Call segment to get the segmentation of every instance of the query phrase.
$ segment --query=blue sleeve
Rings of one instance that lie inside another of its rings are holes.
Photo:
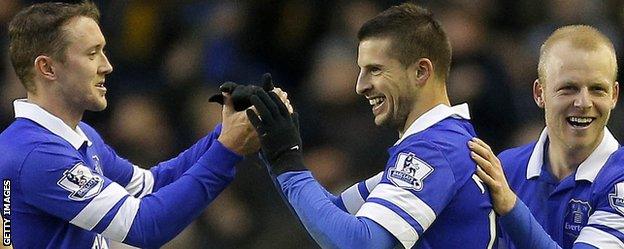
[[[133,164],[127,160],[121,157],[111,148],[103,142],[95,132],[96,142],[99,147],[98,151],[100,151],[104,175],[113,181],[118,183],[124,187],[129,193],[135,197],[142,197],[171,183],[176,180],[193,165],[194,165],[219,136],[221,129],[221,125],[218,125],[210,134],[201,139],[188,149],[181,153],[177,157],[161,163],[147,170]]]
[[[303,171],[301,172],[291,172],[285,173],[277,177],[280,186],[282,191],[308,231],[318,244],[323,248],[393,248],[397,243],[397,239],[382,227],[373,221],[367,218],[356,217],[342,210],[329,200],[324,191],[322,186],[314,179],[309,171]]]
[[[500,217],[500,223],[503,227],[516,247],[516,248],[521,249],[525,248],[528,249],[542,248],[549,249],[560,249],[561,247],[554,241],[550,237],[532,215],[526,205],[518,198],[514,207],[507,215]]]
[[[365,200],[369,197],[370,193],[380,182],[383,176],[383,172],[381,172],[376,175],[364,181],[361,181],[355,184],[343,191],[337,199],[333,202],[339,207],[343,210],[351,214],[356,214],[360,209],[365,202]]]
[[[341,197],[340,196],[336,196],[331,193],[321,186],[321,189],[326,197],[335,205],[342,210],[342,211],[347,212],[346,208]]]
[[[583,244],[586,246],[590,245],[599,248],[624,248],[624,168],[623,164],[624,160],[620,157],[612,157],[604,166],[592,184],[590,201],[593,211],[589,217],[587,224],[581,231],[575,242],[574,248]]]
[[[176,180],[193,165],[198,161],[201,156],[205,153],[218,138],[222,127],[220,123],[209,135],[201,139],[188,149],[181,153],[177,157],[161,163],[151,168],[150,169],[154,177],[154,191],[156,191],[162,187],[168,185]]]
[[[235,173],[234,165],[242,158],[226,148],[217,141],[176,181],[140,199],[133,196],[119,184],[98,173],[80,158],[77,151],[68,150],[66,145],[51,143],[43,144],[30,153],[22,168],[19,178],[20,187],[24,194],[26,203],[79,227],[101,234],[106,238],[140,247],[153,248],[161,246],[176,235],[202,212],[207,205],[231,182]]]

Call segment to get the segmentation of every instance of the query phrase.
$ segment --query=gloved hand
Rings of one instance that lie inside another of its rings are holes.
[[[302,143],[299,131],[298,114],[293,112],[292,116],[285,105],[274,92],[267,93],[263,91],[258,91],[249,99],[259,114],[257,114],[249,108],[246,112],[249,119],[259,135],[262,153],[271,165],[270,169],[276,176],[286,172],[306,170],[303,163],[302,150]]]
[[[233,101],[235,111],[241,111],[246,109],[252,105],[249,99],[253,94],[263,89],[268,92],[273,90],[274,86],[272,80],[271,73],[265,73],[262,77],[262,89],[258,86],[254,85],[239,85],[233,82],[227,82],[221,85],[219,88],[222,93],[221,93],[213,95],[209,98],[209,102],[216,102],[222,105],[224,104],[224,98],[223,93],[230,93]]]

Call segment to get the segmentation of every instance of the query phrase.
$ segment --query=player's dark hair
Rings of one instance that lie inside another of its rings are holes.
[[[365,23],[360,29],[358,33],[358,40],[361,41],[372,38],[390,38],[392,42],[390,52],[393,57],[398,59],[405,66],[409,66],[421,58],[427,58],[432,61],[435,73],[444,80],[448,77],[451,59],[451,46],[446,34],[439,23],[433,18],[432,13],[428,10],[412,3],[404,3],[400,5],[391,7]]]
[[[34,60],[40,55],[47,55],[63,62],[65,59],[65,53],[68,43],[63,26],[71,19],[78,16],[90,17],[98,23],[100,15],[97,6],[90,1],[86,1],[77,4],[61,3],[45,3],[35,4],[28,7],[19,12],[11,21],[9,25],[9,54],[12,64],[17,75],[28,92],[35,92],[35,87],[32,81]]]

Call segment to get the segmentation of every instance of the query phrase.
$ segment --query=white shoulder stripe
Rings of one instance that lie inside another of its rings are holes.
[[[365,202],[358,190],[358,183],[357,183],[347,189],[341,194],[342,200],[347,210],[350,214],[355,214]]]
[[[576,239],[575,243],[583,242],[589,244],[598,248],[607,248],[614,249],[618,248],[620,249],[624,249],[624,243],[614,236],[609,233],[600,230],[592,227],[587,226],[582,229],[580,234],[578,238]]]
[[[126,185],[125,189],[133,196],[137,196],[142,197],[152,192],[154,180],[151,171],[143,169],[135,165],[133,167],[133,174],[130,182]]]
[[[104,190],[92,199],[90,203],[85,206],[70,222],[70,223],[87,230],[92,230],[113,206],[121,199],[129,193],[126,190],[118,184],[112,181]]]
[[[590,216],[588,221],[588,225],[596,224],[597,225],[603,225],[619,231],[619,232],[624,234],[624,218],[620,215],[608,212],[602,211],[596,211]]]
[[[144,187],[142,192],[139,197],[140,198],[152,193],[154,185],[154,178],[152,172],[149,170],[142,169],[144,172],[145,179],[144,180]]]
[[[121,242],[125,239],[133,223],[135,217],[138,211],[140,204],[140,199],[129,196],[122,205],[119,209],[111,222],[108,226],[102,233],[103,236],[110,239]]]
[[[365,181],[365,184],[369,192],[371,192],[381,181],[384,172],[383,171]]]
[[[142,170],[142,169],[135,165],[133,165],[133,172],[132,177],[128,184],[124,187],[130,194],[134,196],[135,195],[143,188],[143,180],[144,176]]]
[[[396,205],[418,222],[424,231],[432,224],[436,218],[436,214],[431,207],[419,198],[407,190],[388,184],[380,184],[370,193],[369,198],[375,197],[386,200]]]
[[[384,206],[373,202],[366,202],[357,213],[356,216],[369,218],[377,223],[386,229],[398,239],[405,248],[412,248],[419,238],[417,231],[408,223],[396,213]]]

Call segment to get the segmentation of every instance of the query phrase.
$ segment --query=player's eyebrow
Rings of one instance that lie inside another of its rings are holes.
[[[367,64],[361,67],[367,69],[375,67],[379,68],[383,68],[383,65],[375,63],[370,63],[372,64]]]
[[[86,50],[86,51],[90,51],[94,49],[97,50],[103,49],[106,44],[104,43],[99,43],[88,47]]]

